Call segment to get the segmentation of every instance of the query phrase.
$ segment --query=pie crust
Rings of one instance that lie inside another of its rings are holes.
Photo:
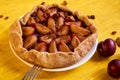
[[[68,8],[65,6],[60,5],[56,4],[52,4],[50,5],[39,5],[35,6],[32,10],[19,19],[14,22],[11,26],[9,32],[9,39],[12,47],[18,56],[24,60],[32,64],[36,64],[42,67],[49,68],[57,68],[66,67],[74,64],[81,60],[89,51],[93,46],[94,45],[98,35],[98,32],[94,24],[91,22],[90,21],[87,16],[82,15],[82,14],[77,11],[73,11]],[[31,15],[32,14],[39,8],[48,9],[52,7],[57,7],[64,11],[66,11],[70,12],[74,15],[75,15],[88,26],[92,33],[88,36],[87,36],[85,40],[83,40],[76,48],[75,47],[73,52],[66,52],[58,51],[54,53],[44,52],[40,52],[34,49],[28,50],[27,49],[23,47],[23,39],[22,37],[23,33],[21,27],[21,26],[26,24],[28,20]]]

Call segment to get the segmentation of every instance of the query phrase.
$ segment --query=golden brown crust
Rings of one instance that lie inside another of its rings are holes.
[[[53,4],[48,6],[42,5],[36,6],[36,7],[31,10],[31,11],[26,14],[21,18],[19,20],[15,21],[11,27],[9,32],[10,38],[10,42],[17,55],[24,60],[33,64],[35,64],[39,65],[43,67],[50,68],[57,68],[69,66],[76,63],[82,59],[89,51],[94,44],[97,38],[98,32],[97,34],[97,30],[94,24],[90,22],[86,16],[82,15],[76,11],[77,12],[74,12],[67,8],[63,6],[55,4]],[[74,49],[74,52],[60,52],[60,51],[53,53],[44,52],[40,52],[36,50],[32,49],[28,51],[27,49],[23,48],[22,34],[21,25],[19,24],[25,25],[31,14],[37,10],[37,8],[41,7],[45,9],[46,8],[54,7],[55,6],[56,6],[63,10],[72,12],[75,16],[76,14],[80,20],[84,21],[86,25],[90,27],[90,29],[92,32],[92,34],[90,35],[83,41]]]

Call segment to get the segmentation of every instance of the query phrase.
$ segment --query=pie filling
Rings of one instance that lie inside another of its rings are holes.
[[[31,14],[26,24],[24,25],[22,25],[22,29],[23,47],[27,49],[28,50],[34,49],[41,52],[43,51],[51,53],[54,53],[58,51],[67,52],[74,52],[74,50],[82,41],[86,39],[86,37],[87,37],[92,34],[92,32],[89,28],[89,26],[88,26],[75,15],[72,12],[63,10],[56,6],[47,9],[39,8],[34,12]]]

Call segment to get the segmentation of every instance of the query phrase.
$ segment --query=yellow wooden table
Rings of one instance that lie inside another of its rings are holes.
[[[30,67],[26,65],[16,58],[11,51],[9,47],[8,40],[8,30],[11,24],[22,15],[32,9],[32,7],[44,1],[47,3],[57,3],[59,4],[63,2],[60,0],[59,1],[53,0],[12,0],[0,0],[0,15],[4,15],[2,16],[4,17],[0,18],[0,80],[21,80],[21,79]],[[88,15],[93,14],[97,17],[96,18],[93,22],[96,24],[99,31],[99,35],[98,39],[99,41],[103,40],[107,38],[111,38],[115,39],[119,36],[120,38],[120,0],[87,0],[69,0],[67,6],[75,10],[79,10],[82,14]],[[114,79],[110,77],[107,73],[107,63],[113,59],[120,59],[120,47],[117,47],[116,54],[108,58],[104,58],[100,57],[96,52],[94,55],[90,60],[81,66],[75,69],[69,71],[59,72],[48,72],[42,71],[38,77],[37,76],[37,80],[117,80],[119,79]],[[114,35],[109,34],[113,31],[117,31],[118,32]],[[8,16],[9,18],[5,20],[5,16],[6,18]]]

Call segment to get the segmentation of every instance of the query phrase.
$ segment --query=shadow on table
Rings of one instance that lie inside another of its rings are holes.
[[[105,61],[106,60],[110,58],[102,57],[96,52],[98,51],[96,51],[90,60],[94,61],[95,62]]]
[[[120,79],[115,79],[109,76],[107,72],[106,68],[105,68],[98,70],[96,73],[96,75],[94,75],[95,79],[99,78],[99,80],[118,80]]]
[[[71,75],[73,70],[68,70],[68,71],[54,72],[52,72],[42,71],[37,78],[41,80],[43,79],[46,80],[52,80],[55,79],[53,80],[59,79],[60,80],[65,78],[69,75]]]

